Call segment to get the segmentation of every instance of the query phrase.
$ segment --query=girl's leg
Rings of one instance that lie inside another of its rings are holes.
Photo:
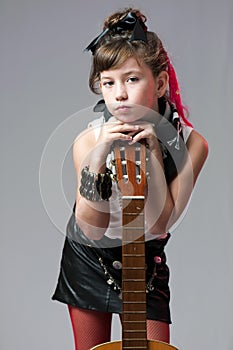
[[[68,306],[71,321],[73,330],[75,345],[75,350],[88,350],[93,347],[99,344],[110,341],[111,330],[111,326],[112,314],[110,313],[101,312],[90,310],[75,308],[77,307]]]
[[[147,338],[151,340],[155,340],[162,341],[168,343],[170,339],[169,324],[164,322],[152,320],[147,320]]]

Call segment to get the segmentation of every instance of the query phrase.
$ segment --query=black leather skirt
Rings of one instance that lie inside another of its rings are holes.
[[[122,306],[121,295],[121,261],[122,257],[121,246],[121,241],[117,239],[112,239],[105,237],[98,241],[92,241],[87,238],[76,224],[74,213],[73,213],[67,225],[67,233],[63,249],[59,276],[56,288],[54,293],[52,299],[80,308],[120,314]],[[164,248],[171,234],[168,234],[166,238],[147,241],[145,245],[146,251],[147,300],[147,318],[150,319],[171,323],[169,303],[170,299],[169,280],[169,269],[166,263],[166,256],[164,252]]]

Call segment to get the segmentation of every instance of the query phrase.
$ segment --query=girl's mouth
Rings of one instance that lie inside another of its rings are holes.
[[[124,105],[120,105],[114,109],[116,110],[114,111],[121,112],[125,112],[129,111],[130,107],[131,106]]]

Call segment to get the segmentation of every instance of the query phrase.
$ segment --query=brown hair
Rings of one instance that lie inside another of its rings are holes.
[[[146,31],[147,43],[137,40],[133,41],[129,41],[132,31],[126,30],[120,34],[109,31],[100,41],[94,54],[92,64],[89,81],[90,90],[96,93],[100,93],[98,84],[100,77],[100,73],[111,68],[117,68],[123,64],[129,57],[135,57],[139,64],[144,63],[149,66],[155,77],[162,71],[167,68],[168,59],[167,54],[163,46],[161,41],[155,33]],[[136,14],[142,26],[146,29],[145,23],[147,18],[138,10],[130,8],[115,13],[106,18],[103,29],[110,28],[125,17],[130,12]]]
[[[179,115],[187,125],[193,126],[187,119],[185,115],[188,114],[187,108],[183,108],[178,82],[174,68],[171,63],[167,53],[161,41],[156,33],[148,31],[145,24],[146,18],[138,9],[128,8],[122,11],[116,12],[105,19],[103,30],[109,28],[109,31],[100,39],[94,52],[89,81],[89,86],[92,91],[97,94],[100,94],[99,83],[100,77],[100,73],[111,68],[119,68],[128,58],[133,57],[136,59],[139,65],[143,63],[149,67],[155,77],[162,71],[167,70],[169,77],[169,90],[164,97],[171,103],[175,105]],[[136,40],[131,41],[132,30],[125,30],[120,32],[120,33],[115,30],[110,30],[129,13],[130,12],[136,15],[147,37],[147,42]]]

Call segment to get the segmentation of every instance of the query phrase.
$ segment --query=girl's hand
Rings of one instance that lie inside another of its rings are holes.
[[[110,148],[114,141],[119,140],[132,142],[133,140],[133,135],[135,135],[142,128],[138,125],[128,123],[124,123],[114,118],[110,118],[112,119],[111,121],[104,124],[101,128],[100,134],[97,141],[96,146],[97,147],[101,146],[99,147],[105,148],[107,153],[108,153]]]
[[[132,141],[133,139],[133,135],[141,129],[138,125],[127,123],[125,123],[114,118],[111,118],[109,122],[106,123],[102,126],[101,131],[99,137],[97,141],[98,144],[104,143],[108,145],[110,145],[116,140],[128,141]]]
[[[140,120],[137,124],[138,128],[138,130],[136,134],[129,133],[129,136],[132,136],[132,141],[129,142],[129,144],[133,144],[140,141],[140,140],[145,139],[150,151],[156,150],[160,149],[159,144],[155,130],[153,124],[148,122],[140,122]]]
[[[114,141],[119,140],[131,142],[133,141],[133,137],[140,129],[139,125],[132,124],[128,123],[125,123],[114,118],[111,118],[108,122],[102,125],[101,128],[100,133],[92,153],[90,165],[90,170],[94,171],[103,168],[106,160],[106,158]]]

